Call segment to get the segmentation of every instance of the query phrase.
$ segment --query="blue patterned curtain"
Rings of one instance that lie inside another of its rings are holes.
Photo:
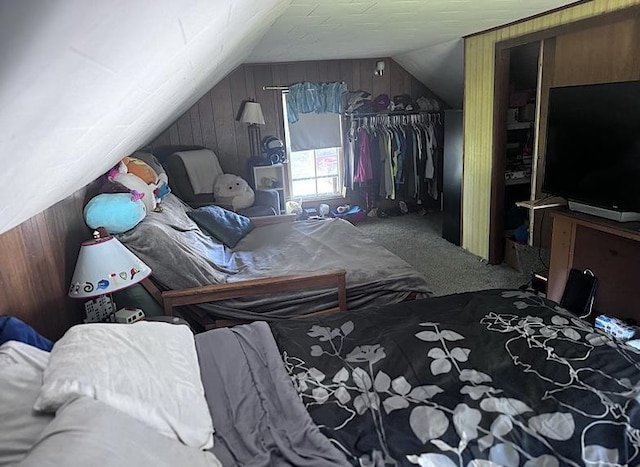
[[[300,113],[343,113],[343,103],[342,94],[347,91],[347,85],[344,83],[332,82],[334,83],[322,83],[302,82],[289,86],[289,91],[287,95],[287,113],[289,123],[294,123],[298,121]]]

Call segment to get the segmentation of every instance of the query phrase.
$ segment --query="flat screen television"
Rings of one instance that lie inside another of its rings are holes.
[[[622,221],[640,219],[640,205],[640,81],[550,88],[545,161],[545,172],[542,188],[544,192],[566,198],[573,209],[582,210],[583,206],[594,209],[586,212]]]

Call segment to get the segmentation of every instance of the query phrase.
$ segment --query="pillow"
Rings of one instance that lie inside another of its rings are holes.
[[[214,205],[206,206],[187,212],[188,216],[196,222],[201,229],[213,236],[226,245],[231,248],[235,247],[238,242],[254,228],[250,219],[246,217]]]
[[[27,344],[15,341],[10,341],[0,346],[0,465],[14,465],[24,457],[53,418],[53,415],[34,412],[33,406],[41,388],[43,371],[49,359],[49,353]]]
[[[2,316],[0,319],[0,345],[11,340],[22,342],[31,345],[47,352],[51,350],[53,343],[48,339],[42,336],[30,326],[19,319],[15,317],[7,316]]]
[[[164,437],[137,420],[101,402],[85,397],[81,397],[62,407],[57,413],[55,418],[43,432],[31,450],[18,466],[22,467],[95,466],[107,467],[138,466],[165,466],[222,467],[214,454],[185,446],[178,442]]]
[[[134,324],[94,323],[74,326],[54,345],[48,366],[45,370],[42,388],[34,406],[37,411],[55,411],[78,396],[87,396],[103,402],[145,423],[164,435],[176,439],[189,446],[206,450],[213,446],[213,425],[204,395],[193,335],[187,326],[175,326],[169,323],[153,322],[139,322]]]

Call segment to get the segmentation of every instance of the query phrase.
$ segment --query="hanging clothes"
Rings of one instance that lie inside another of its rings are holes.
[[[422,204],[429,198],[437,200],[439,196],[438,165],[438,149],[436,125],[441,122],[439,114],[429,113],[414,113],[410,114],[377,115],[369,116],[352,115],[349,126],[349,143],[346,147],[345,170],[353,170],[352,175],[345,171],[345,186],[358,190],[368,203],[375,207],[375,198],[413,200],[418,204]],[[369,201],[372,196],[374,200]]]

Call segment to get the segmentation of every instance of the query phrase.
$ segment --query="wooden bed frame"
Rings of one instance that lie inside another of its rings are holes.
[[[192,324],[198,330],[207,330],[219,327],[224,327],[249,322],[245,320],[217,319],[212,317],[204,312],[198,312],[185,306],[207,303],[227,299],[271,294],[303,289],[316,289],[337,288],[338,306],[305,315],[307,317],[347,310],[347,296],[346,291],[345,270],[337,270],[318,274],[296,275],[265,278],[176,290],[160,291],[153,281],[147,278],[141,283],[149,292],[163,307],[166,316],[174,316],[176,312],[175,308],[180,307],[178,314]]]

